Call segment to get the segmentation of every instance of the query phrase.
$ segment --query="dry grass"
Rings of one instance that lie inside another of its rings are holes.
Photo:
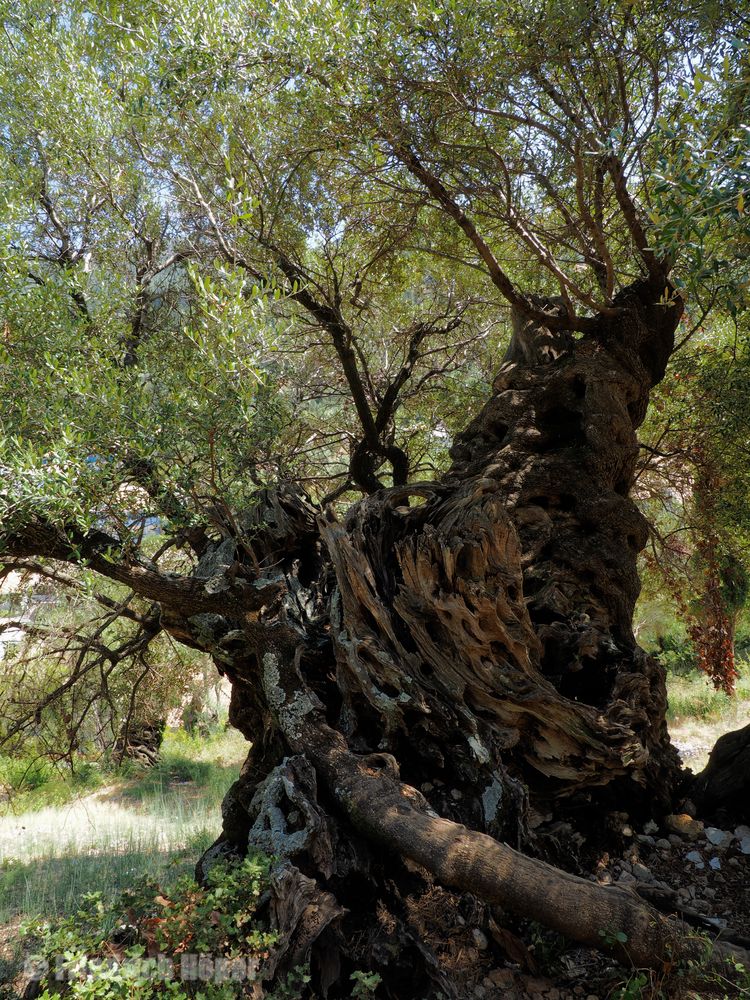
[[[168,864],[179,870],[191,870],[201,850],[215,838],[220,825],[220,804],[227,787],[236,778],[248,744],[235,732],[200,743],[174,737],[167,741],[162,762],[154,769],[57,806],[46,806],[16,815],[8,810],[0,818],[0,924],[20,916],[45,915],[74,912],[83,893],[96,890],[110,896],[142,875],[161,873]]]
[[[698,674],[687,676],[668,676],[669,705],[668,722],[670,736],[677,747],[685,764],[697,773],[705,766],[710,751],[718,738],[725,733],[742,727],[750,721],[750,671],[745,670],[739,680],[734,697],[730,698],[722,692],[715,690],[708,678]]]

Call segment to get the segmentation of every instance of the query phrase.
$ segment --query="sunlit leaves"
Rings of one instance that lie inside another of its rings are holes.
[[[747,306],[750,283],[750,229],[745,212],[745,198],[750,189],[750,70],[747,45],[731,38],[724,49],[677,86],[676,98],[660,121],[655,140],[658,147],[658,163],[654,173],[650,214],[654,241],[673,257],[678,279],[698,301],[715,301],[734,315]]]

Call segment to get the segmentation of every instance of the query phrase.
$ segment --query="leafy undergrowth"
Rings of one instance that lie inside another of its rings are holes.
[[[15,985],[33,993],[40,1000],[52,1000],[61,996],[83,1000],[156,1000],[165,996],[178,1000],[234,1000],[241,997],[274,1000],[296,1000],[304,995],[311,976],[304,964],[293,969],[270,991],[260,985],[262,967],[273,951],[277,938],[256,912],[269,885],[271,860],[259,854],[239,861],[216,863],[208,872],[206,885],[201,887],[189,876],[169,880],[140,879],[108,904],[99,892],[85,895],[76,914],[54,920],[31,920],[19,928],[23,944],[24,972],[5,991],[4,1000],[16,1000]],[[357,970],[351,977],[351,1000],[370,1000],[381,979],[378,975]]]

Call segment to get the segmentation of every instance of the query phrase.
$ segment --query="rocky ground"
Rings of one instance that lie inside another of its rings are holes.
[[[552,932],[481,905],[471,897],[457,897],[435,885],[428,894],[421,893],[410,918],[418,935],[438,950],[442,967],[452,969],[466,986],[460,1000],[722,1000],[750,996],[750,978],[743,984],[714,976],[708,982],[698,970],[684,969],[665,977],[619,965],[594,949],[576,948]],[[603,818],[608,829],[617,831],[622,849],[613,854],[590,851],[569,825],[557,822],[547,834],[569,853],[571,870],[603,885],[615,884],[627,886],[667,913],[673,914],[712,938],[727,935],[745,948],[750,948],[750,830],[748,826],[706,826],[687,812],[635,827],[624,813],[611,813]],[[11,968],[17,928],[8,926],[9,936],[0,936],[0,982],[4,982],[2,965]],[[13,975],[17,992],[7,996],[24,996],[25,982]]]
[[[746,949],[750,946],[750,826],[706,826],[687,812],[666,817],[660,824],[650,821],[639,829],[631,826],[624,814],[609,814],[607,824],[619,826],[623,848],[614,855],[600,853],[570,868],[580,874],[590,869],[588,877],[597,883],[626,885],[663,911],[681,919],[710,938],[727,936]],[[517,927],[519,936],[513,942],[512,920],[505,920],[498,941],[510,955],[505,967],[481,969],[484,950],[493,951],[483,931],[473,929],[477,976],[466,996],[482,1000],[665,1000],[707,1000],[750,996],[750,983],[715,977],[707,983],[696,970],[678,970],[669,977],[619,966],[593,950],[567,947],[561,939],[537,927]],[[562,839],[567,830],[556,831]]]

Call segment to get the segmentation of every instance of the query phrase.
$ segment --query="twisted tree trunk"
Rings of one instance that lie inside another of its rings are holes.
[[[636,430],[645,415],[650,390],[663,376],[681,311],[644,280],[618,296],[615,313],[578,340],[516,317],[514,338],[489,402],[452,447],[453,466],[443,480],[378,491],[352,508],[343,522],[289,491],[266,494],[225,560],[243,566],[249,553],[264,570],[251,586],[273,593],[262,608],[231,619],[201,614],[187,623],[196,641],[209,646],[234,685],[230,719],[254,742],[242,775],[225,802],[223,835],[202,863],[226,851],[261,849],[280,859],[271,911],[282,941],[266,972],[270,977],[312,956],[316,988],[325,995],[346,996],[344,968],[366,967],[382,972],[389,996],[459,995],[460,988],[419,933],[413,913],[434,882],[540,920],[585,943],[601,945],[603,931],[625,931],[630,957],[640,964],[659,964],[684,946],[677,929],[624,889],[604,889],[524,857],[499,841],[541,851],[539,816],[588,804],[592,816],[609,806],[634,812],[668,809],[680,768],[666,734],[664,673],[636,644],[630,624],[639,587],[635,560],[647,537],[646,523],[629,497],[638,451]],[[204,576],[214,578],[216,567],[205,556]]]
[[[159,625],[180,641],[210,653],[233,685],[229,720],[253,742],[250,754],[223,807],[223,834],[198,865],[202,874],[216,857],[259,849],[277,858],[267,914],[280,939],[263,972],[270,980],[310,960],[315,996],[348,997],[351,970],[370,969],[383,975],[383,997],[462,996],[461,975],[450,955],[451,935],[425,933],[440,906],[476,925],[485,922],[489,905],[536,919],[583,943],[609,947],[638,964],[661,965],[694,947],[678,928],[625,888],[596,886],[533,858],[554,858],[544,824],[565,817],[603,837],[607,809],[645,815],[669,809],[681,774],[665,725],[666,698],[663,671],[636,644],[630,624],[639,587],[635,561],[646,540],[647,525],[629,497],[638,455],[636,431],[646,413],[650,390],[663,376],[682,307],[644,279],[620,293],[610,314],[589,323],[580,338],[516,315],[514,336],[491,399],[452,447],[453,465],[442,480],[378,490],[339,519],[290,488],[269,490],[216,541],[201,532],[188,539],[200,558],[191,578],[174,578],[141,561],[126,565],[111,561],[112,538],[65,536],[40,521],[5,543],[16,556],[37,550],[59,560],[85,557],[91,567],[128,584],[157,604]],[[559,306],[537,299],[534,312],[554,316]]]

